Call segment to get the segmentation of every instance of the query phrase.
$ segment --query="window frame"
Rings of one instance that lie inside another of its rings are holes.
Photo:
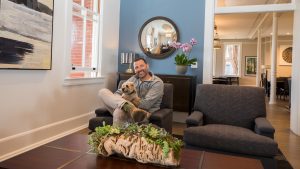
[[[93,41],[97,41],[97,44],[93,46],[94,53],[96,49],[96,57],[93,57],[92,63],[90,67],[76,66],[72,66],[72,50],[68,50],[72,48],[71,44],[72,42],[72,31],[69,31],[68,36],[65,38],[68,38],[67,42],[69,43],[65,46],[68,46],[67,50],[66,54],[67,56],[65,61],[67,65],[66,67],[63,85],[67,86],[72,85],[81,85],[88,84],[103,83],[105,78],[101,75],[101,71],[102,49],[102,39],[103,33],[102,35],[103,14],[102,9],[103,11],[103,1],[105,0],[99,0],[101,4],[94,5],[95,8],[99,8],[98,16],[98,20],[97,29],[93,29],[93,34],[96,33],[98,38],[93,39]],[[68,0],[68,9],[66,10],[67,14],[67,29],[65,30],[71,30],[72,28],[73,8],[74,3],[73,0]],[[79,72],[84,72],[84,76],[82,77],[69,77],[70,73]],[[82,5],[84,2],[84,0],[82,0],[81,3]],[[95,11],[89,10],[94,13]],[[84,40],[83,46],[85,42],[86,43]],[[91,67],[95,66],[96,68]]]
[[[222,74],[225,76],[234,76],[241,77],[241,68],[242,52],[242,43],[238,42],[225,42],[227,43],[223,43],[223,62],[222,67],[223,65]],[[226,62],[225,56],[226,52],[226,49],[228,45],[237,45],[239,46],[238,59],[238,70],[237,75],[232,75],[234,74],[228,75],[230,74],[225,74]]]

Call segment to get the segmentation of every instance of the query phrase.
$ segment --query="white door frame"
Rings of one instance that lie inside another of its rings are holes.
[[[300,49],[295,48],[300,45],[300,32],[294,31],[300,29],[300,1],[293,0],[288,4],[276,4],[258,5],[231,7],[217,7],[216,4],[217,0],[205,0],[205,17],[204,38],[203,63],[203,84],[212,84],[213,72],[212,67],[213,61],[213,43],[214,15],[217,14],[240,13],[244,13],[271,12],[294,11],[293,47],[293,55],[292,78],[292,88],[291,86],[293,92],[291,96],[292,101],[291,104],[291,121],[290,128],[295,134],[300,135],[300,105],[296,104],[300,102],[300,89],[296,86],[300,86],[300,58],[295,57],[297,53],[300,53]]]

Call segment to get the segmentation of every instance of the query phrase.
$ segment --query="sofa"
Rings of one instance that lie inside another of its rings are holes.
[[[278,152],[278,145],[274,140],[274,134],[275,130],[268,120],[266,118],[266,110],[264,89],[257,87],[236,86],[205,84],[201,84],[197,86],[196,95],[193,113],[188,117],[186,121],[188,128],[184,130],[184,141],[187,148],[197,149],[220,152],[222,153],[261,159],[265,168],[276,168],[276,164],[274,158]]]

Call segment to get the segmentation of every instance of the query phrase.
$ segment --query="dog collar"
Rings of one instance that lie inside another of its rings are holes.
[[[135,89],[134,91],[133,91],[127,95],[130,95],[134,93],[136,93]]]

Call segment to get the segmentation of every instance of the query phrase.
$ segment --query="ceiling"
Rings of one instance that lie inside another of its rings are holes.
[[[272,13],[245,13],[241,14],[224,14],[215,16],[215,23],[217,26],[217,31],[220,39],[254,39],[257,35],[255,32],[258,24],[265,18],[261,25],[262,37],[271,36],[272,28]],[[287,35],[292,35],[293,31],[293,12],[282,12],[278,14],[278,35],[282,36]],[[245,5],[268,4],[275,2],[272,0],[218,0],[217,5],[220,6],[232,6]],[[279,0],[278,3],[282,3],[284,2]]]

